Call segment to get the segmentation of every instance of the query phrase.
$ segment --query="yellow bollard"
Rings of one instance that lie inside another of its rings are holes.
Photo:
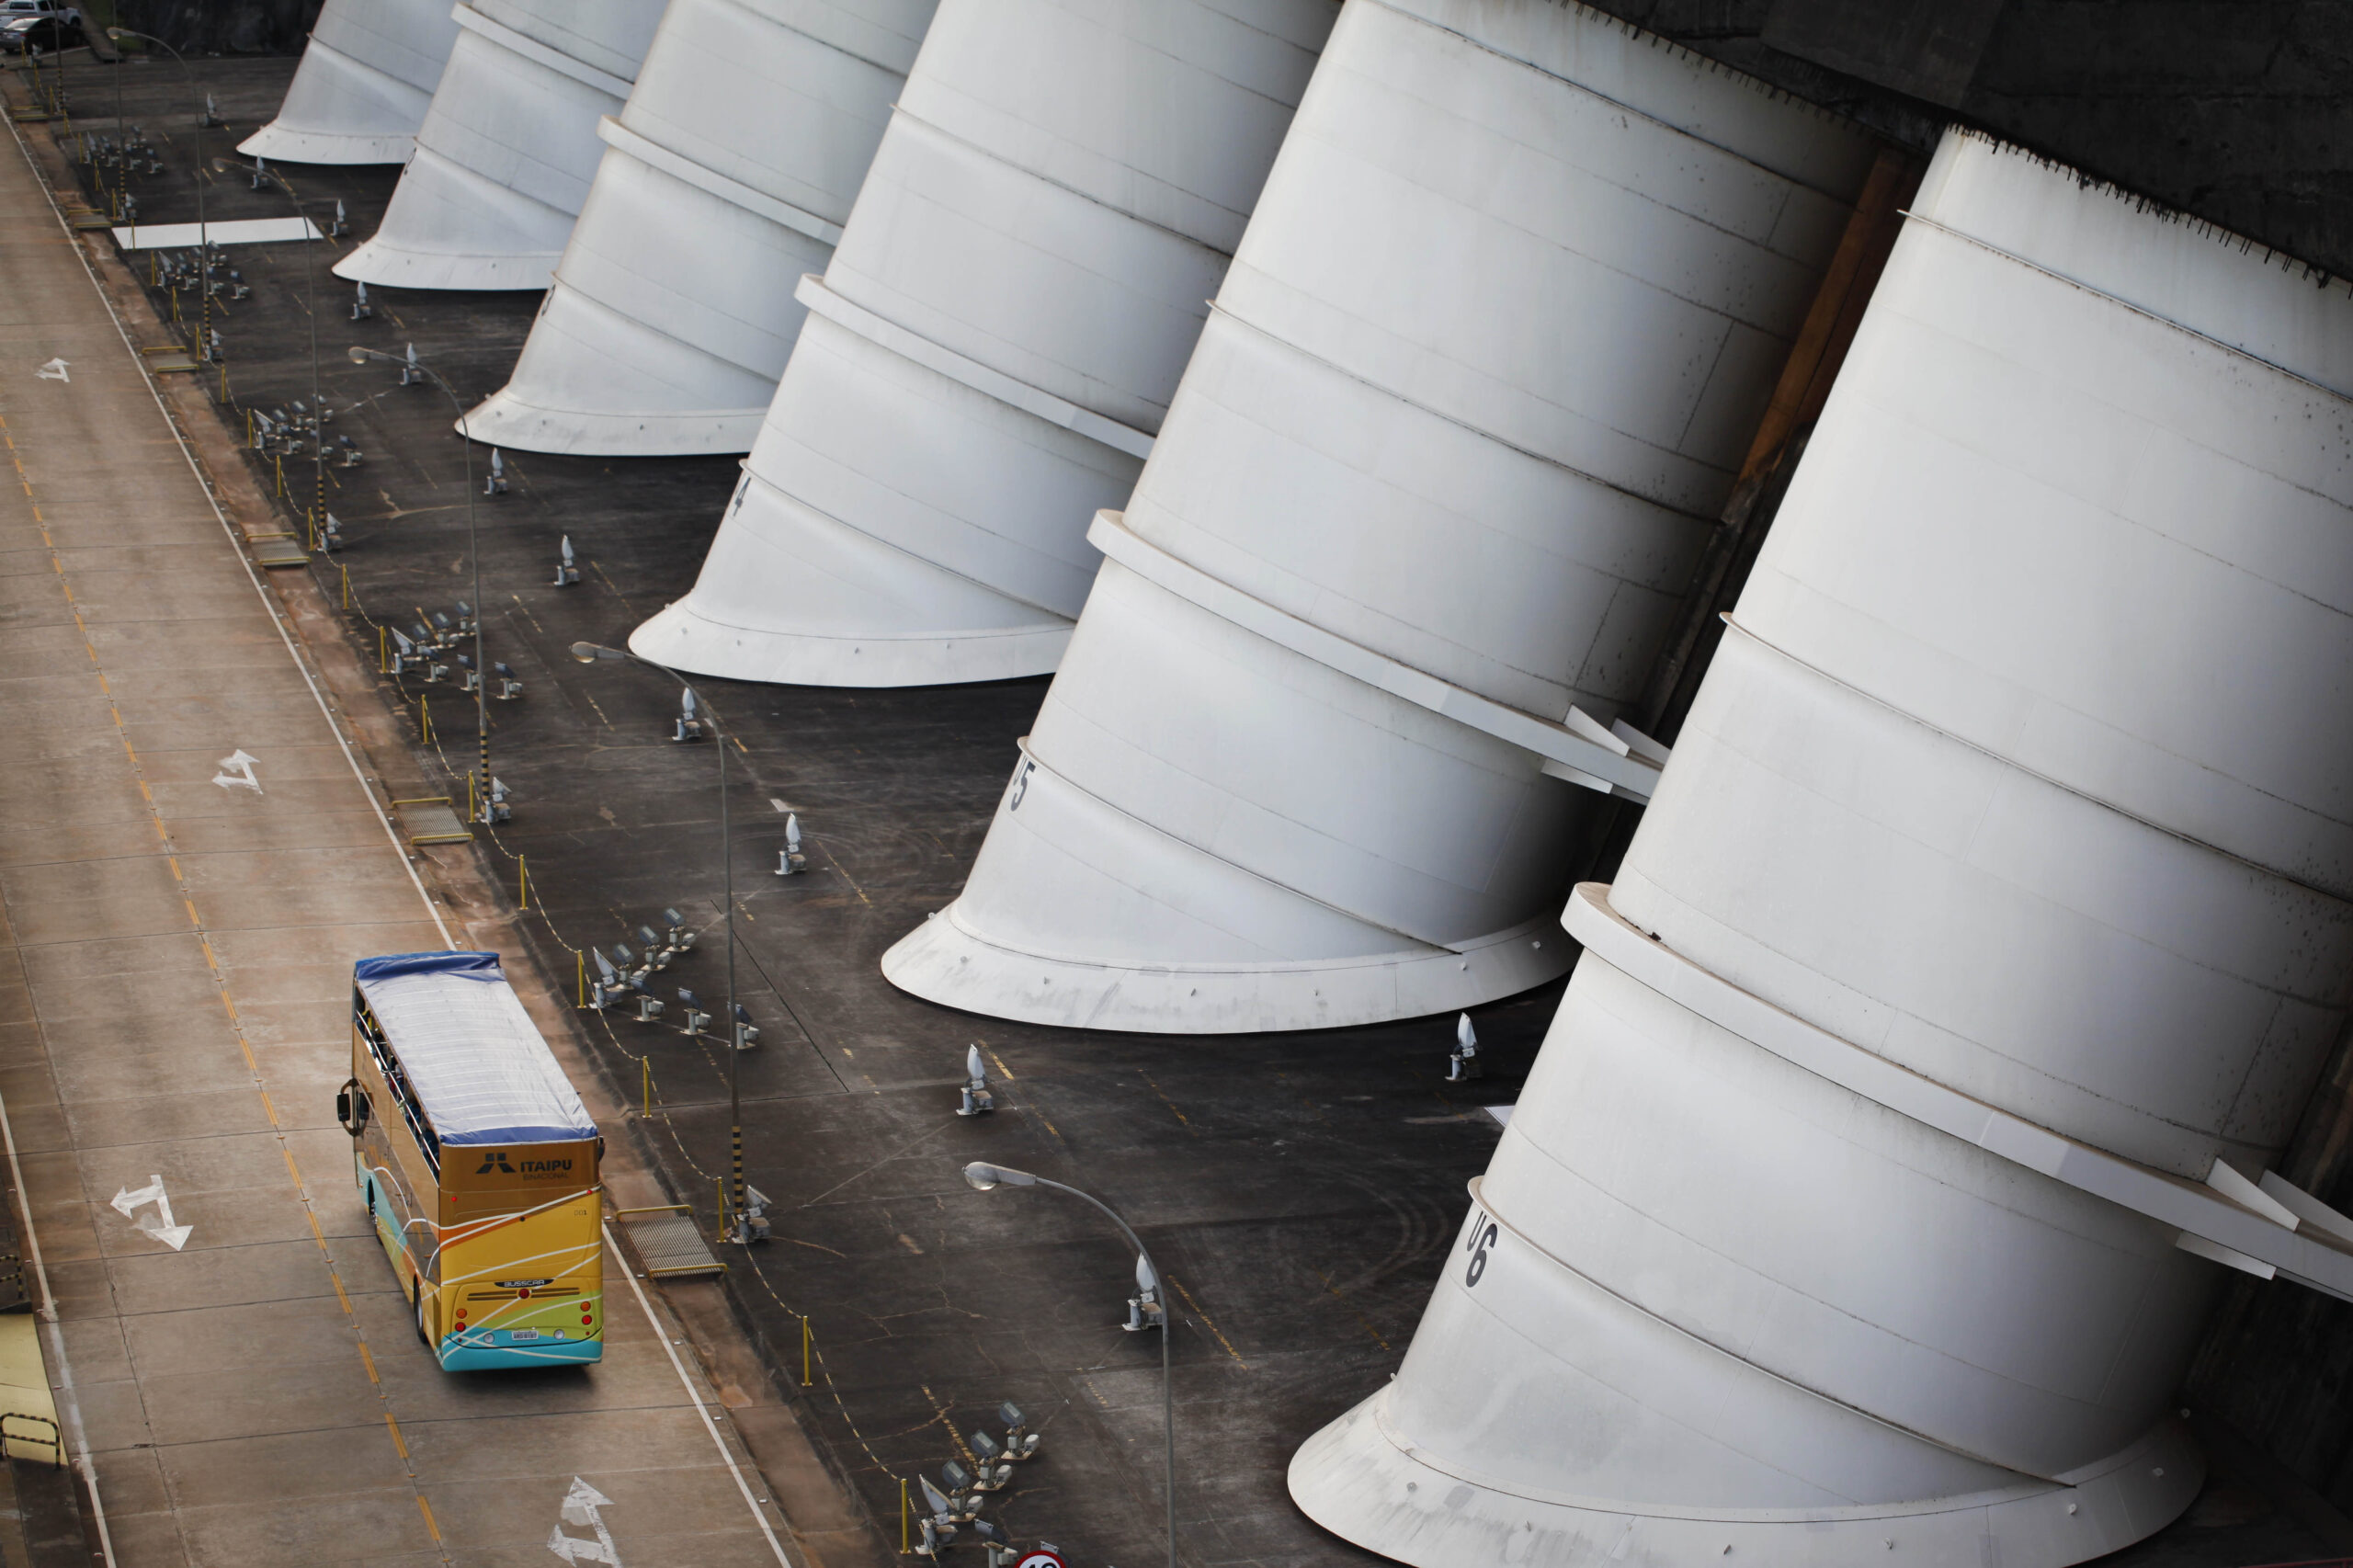
[[[529,888],[525,857],[518,855],[517,858],[518,871],[518,909],[529,910]]]
[[[642,1103],[642,1119],[651,1119],[651,1074],[650,1055],[641,1058]]]
[[[576,987],[577,996],[576,1006],[585,1010],[587,1000],[585,971],[585,950],[575,952],[576,967]]]
[[[341,580],[341,608],[347,610],[350,608],[350,595],[347,568],[338,562],[338,570]],[[382,640],[380,629],[380,647]]]
[[[902,1521],[902,1544],[901,1554],[907,1554],[911,1551],[910,1534],[910,1522],[911,1511],[906,1481],[903,1477],[899,1482]]]
[[[419,710],[421,739],[423,744],[431,744],[434,741],[427,699],[420,695],[419,703]],[[471,776],[469,776],[470,792],[471,797]]]
[[[803,1337],[803,1377],[801,1381],[801,1387],[812,1387],[811,1364],[813,1335],[809,1317],[804,1313],[802,1317]]]
[[[386,640],[386,629],[380,625],[377,629],[379,632],[379,675],[389,673],[388,645]],[[347,603],[347,570],[345,578]]]

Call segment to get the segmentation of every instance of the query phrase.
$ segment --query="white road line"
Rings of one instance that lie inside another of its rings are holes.
[[[25,1244],[40,1288],[42,1301],[40,1315],[49,1335],[58,1389],[72,1433],[76,1462],[83,1478],[106,1568],[119,1568],[112,1548],[96,1468],[88,1446],[53,1295],[43,1262],[5,1099],[0,1099],[0,1138],[4,1138],[11,1176],[23,1212]],[[9,131],[38,188],[48,194],[49,188],[14,118],[6,117]],[[52,195],[49,198],[55,222],[77,255],[83,255]],[[123,336],[126,347],[137,358],[127,335]],[[45,1027],[42,1031],[45,1055],[47,1044]],[[87,257],[83,256],[85,269],[88,273]]]
[[[345,759],[363,790],[447,947],[454,950],[458,945],[438,906],[434,903],[404,845],[345,737],[274,601],[255,570],[196,458],[191,445],[161,394],[159,385],[149,372],[85,252],[81,247],[51,196],[52,213],[83,267],[125,347],[141,374],[230,542],[233,550],[329,727]],[[668,1336],[620,1251],[608,1225],[603,1228],[616,1264],[620,1267],[645,1317],[763,1534],[782,1568],[795,1568],[748,1486],[740,1469],[670,1344]],[[77,1452],[94,1509],[102,1550],[108,1568],[117,1568],[98,1496],[97,1480],[81,1428],[80,1417],[45,1272],[40,1269],[37,1241],[32,1239],[28,1208],[26,1225],[28,1247],[40,1279],[48,1322],[55,1349],[60,1381],[74,1429]],[[11,120],[8,128],[40,188],[48,189],[21,132]],[[5,1135],[13,1173],[17,1158],[12,1131],[8,1131],[4,1102],[0,1104],[0,1135]],[[17,1173],[17,1190],[24,1193],[21,1174]]]
[[[747,1506],[751,1510],[782,1568],[795,1568],[783,1546],[770,1528],[733,1455],[728,1449],[682,1364],[663,1324],[654,1314],[634,1271],[629,1268],[608,1223],[603,1228],[610,1250],[664,1351],[730,1471]]]
[[[397,832],[368,780],[278,608],[248,558],[236,531],[206,478],[191,444],[162,396],[159,383],[149,370],[85,253],[51,195],[52,213],[115,327],[128,355],[144,381],[191,473],[232,545],[233,554],[264,607],[342,753],[437,926],[448,946],[456,947],[446,922],[426,891]],[[11,120],[8,127],[39,186],[48,191],[22,133]]]

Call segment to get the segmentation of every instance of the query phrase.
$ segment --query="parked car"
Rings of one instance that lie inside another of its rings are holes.
[[[84,24],[84,18],[77,6],[56,0],[0,0],[0,25],[25,18],[44,17],[61,19],[79,29]]]
[[[49,52],[79,46],[85,41],[77,22],[61,11],[43,15],[14,16],[0,24],[0,51],[22,53],[31,51]]]

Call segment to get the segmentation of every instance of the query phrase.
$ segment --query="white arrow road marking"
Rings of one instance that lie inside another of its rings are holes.
[[[251,789],[257,794],[264,792],[254,771],[258,759],[245,753],[240,748],[229,756],[220,760],[219,766],[223,771],[216,775],[212,782],[223,788],[242,787]]]
[[[37,370],[37,378],[41,379],[55,380],[61,381],[70,381],[68,363],[61,358],[54,358]]]
[[[138,1216],[133,1225],[141,1233],[176,1250],[182,1249],[192,1232],[192,1227],[176,1223],[163,1180],[159,1175],[151,1175],[150,1185],[139,1189],[119,1188],[110,1205],[129,1219],[142,1206],[153,1203],[158,1212]]]
[[[553,1528],[548,1543],[550,1551],[570,1562],[597,1562],[621,1568],[621,1562],[610,1532],[597,1510],[611,1506],[611,1501],[576,1475],[561,1508],[563,1523],[594,1528],[597,1540],[584,1540],[565,1535],[561,1524]]]

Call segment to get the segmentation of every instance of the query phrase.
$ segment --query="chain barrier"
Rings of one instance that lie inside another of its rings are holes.
[[[324,494],[297,517],[291,516],[293,496],[285,480],[282,453],[272,453],[267,480],[272,501],[287,503],[290,519],[300,523],[309,558],[303,568],[324,598],[347,616],[363,650],[373,631],[378,670],[404,708],[414,708],[419,746],[429,750],[454,788],[462,779],[468,793],[468,824],[500,856],[516,864],[519,875],[525,857],[506,844],[494,824],[480,822],[474,770],[451,759],[430,722],[427,693],[410,689],[392,668],[390,643],[398,628],[373,616],[343,562],[319,561]],[[849,1408],[815,1334],[813,1316],[787,1302],[747,1247],[743,1260],[751,1277],[779,1310],[800,1325],[802,1342],[802,1388],[815,1387],[812,1375],[821,1379],[836,1413],[877,1473],[907,1483],[877,1452]],[[583,994],[574,1004],[574,1011],[592,1013],[612,1054],[639,1067],[643,1104],[638,1119],[661,1125],[686,1167],[703,1182],[724,1182],[724,1176],[704,1167],[683,1140],[654,1070],[654,1051],[630,1049],[603,1010],[588,1006]],[[575,960],[580,990],[585,993],[589,947],[567,940],[543,897],[518,904],[517,917],[535,916],[547,939]],[[230,393],[224,355],[219,406],[246,431],[245,452],[258,450],[252,439],[256,413]],[[145,289],[165,292],[169,323],[186,328],[177,289],[155,259]],[[698,1031],[693,1038],[704,1063],[722,1085],[727,1078],[706,1036]],[[324,441],[324,409],[314,412],[313,440]],[[430,623],[421,607],[412,607],[421,622]],[[199,261],[196,287],[207,287]],[[333,565],[335,577],[324,579],[322,566]]]

